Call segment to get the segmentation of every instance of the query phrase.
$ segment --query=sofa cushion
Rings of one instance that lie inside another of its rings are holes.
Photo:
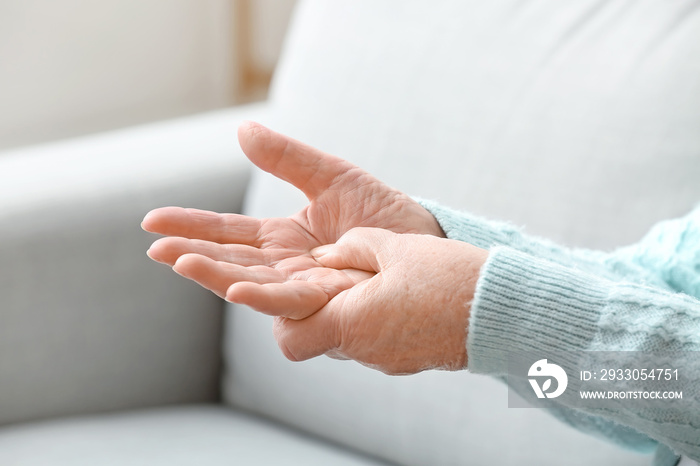
[[[435,199],[448,205],[527,226],[527,231],[573,246],[609,248],[637,240],[656,221],[686,213],[700,198],[700,15],[693,2],[643,1],[423,1],[304,1],[294,22],[272,93],[275,129],[349,159],[409,194]],[[645,459],[574,431],[538,410],[508,409],[505,388],[495,381],[465,373],[427,373],[405,378],[390,378],[351,363],[320,359],[299,364],[285,362],[272,338],[270,319],[233,306],[227,317],[225,398],[230,404],[263,413],[404,464],[638,464]],[[301,193],[265,174],[255,173],[247,199],[247,213],[256,216],[289,215],[306,203]]]
[[[59,420],[0,428],[0,464],[11,466],[29,465],[34,466],[128,465],[132,466],[227,465],[319,465],[365,466],[385,464],[306,436],[258,418],[215,405],[192,405]]]

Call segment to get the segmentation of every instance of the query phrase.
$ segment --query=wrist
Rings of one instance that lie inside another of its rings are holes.
[[[447,276],[441,283],[441,288],[435,290],[436,296],[444,296],[444,306],[450,314],[447,318],[448,325],[455,333],[454,341],[458,343],[453,346],[454,350],[449,353],[455,355],[453,359],[456,363],[451,365],[451,370],[462,370],[468,368],[470,355],[468,350],[468,346],[472,308],[482,269],[489,256],[489,251],[474,246],[460,241],[447,239],[451,247],[445,251],[450,251],[451,257],[442,257],[436,268],[441,268]]]
[[[419,198],[414,199],[434,217],[444,237],[469,243],[477,247],[485,249],[500,245],[511,245],[520,236],[519,229],[508,223],[488,220],[467,212],[457,211],[439,204],[435,202]]]

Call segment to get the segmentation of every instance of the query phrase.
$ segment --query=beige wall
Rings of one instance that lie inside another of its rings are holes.
[[[296,2],[292,0],[248,0],[251,4],[251,54],[257,66],[268,69],[273,69],[279,56],[284,36],[287,28],[288,20],[291,15]]]
[[[0,149],[68,137],[223,107],[241,100],[237,94],[238,65],[236,61],[235,4],[229,0],[0,0]],[[261,67],[274,66],[293,0],[252,0],[253,57],[260,57]],[[264,25],[271,22],[274,26],[268,29]]]

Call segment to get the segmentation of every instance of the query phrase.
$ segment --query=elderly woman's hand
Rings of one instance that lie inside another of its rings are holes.
[[[385,185],[364,171],[344,160],[327,154],[254,123],[249,123],[239,127],[238,136],[242,149],[254,164],[301,189],[310,201],[309,205],[291,217],[259,219],[233,214],[225,214],[175,207],[157,209],[148,213],[142,224],[144,230],[168,236],[155,242],[147,254],[153,259],[171,266],[175,271],[230,301],[246,304],[262,312],[294,319],[303,319],[322,307],[338,293],[371,276],[368,272],[349,270],[340,271],[319,266],[309,252],[316,247],[334,242],[350,229],[361,226],[381,228],[401,233],[415,233],[444,236],[440,227],[431,214],[406,195]]]
[[[466,243],[426,235],[398,234],[375,228],[358,228],[350,231],[336,243],[315,249],[312,254],[321,265],[339,270],[351,268],[372,273],[371,277],[340,293],[320,310],[304,320],[276,319],[275,336],[281,349],[287,358],[298,361],[324,354],[335,358],[351,359],[389,374],[410,374],[429,369],[459,370],[467,366],[466,342],[470,309],[481,267],[486,260],[489,252]]]

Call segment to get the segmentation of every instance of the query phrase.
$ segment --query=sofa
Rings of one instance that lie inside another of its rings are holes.
[[[695,0],[522,1],[304,0],[297,7],[267,102],[0,153],[0,465],[9,465],[487,465],[647,465],[651,453],[629,451],[561,423],[541,409],[508,409],[507,387],[500,381],[466,372],[429,372],[394,378],[350,362],[319,358],[299,364],[285,360],[272,337],[272,318],[225,302],[146,258],[145,251],[155,238],[140,229],[140,219],[153,207],[176,205],[259,216],[288,216],[305,204],[303,196],[288,185],[252,167],[236,144],[236,128],[243,120],[254,120],[358,164],[384,181],[410,194],[526,227],[526,231],[574,247],[609,249],[635,241],[656,221],[684,214],[700,199],[700,13]]]

